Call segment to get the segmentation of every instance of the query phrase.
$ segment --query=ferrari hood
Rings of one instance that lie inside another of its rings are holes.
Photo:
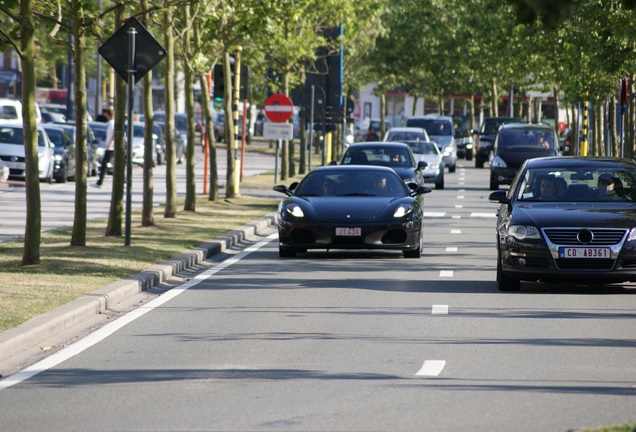
[[[399,198],[391,197],[376,197],[354,196],[350,197],[313,197],[306,202],[315,210],[316,216],[320,221],[327,222],[331,221],[344,223],[371,222],[380,220],[386,212],[388,208],[394,208],[393,202],[401,200]]]

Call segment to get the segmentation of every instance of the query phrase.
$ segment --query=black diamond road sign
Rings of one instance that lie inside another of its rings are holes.
[[[129,58],[129,38],[128,29],[135,28],[137,32],[135,36],[135,63],[133,67],[135,79],[135,84],[142,78],[158,63],[166,56],[166,51],[141,23],[136,18],[132,17],[125,22],[123,26],[98,48],[98,52],[126,82],[128,82]]]

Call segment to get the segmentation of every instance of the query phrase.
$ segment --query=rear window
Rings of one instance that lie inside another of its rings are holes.
[[[19,145],[24,145],[23,136],[23,129],[20,127],[0,127],[0,143]],[[42,131],[38,131],[38,146],[45,147],[45,142]]]
[[[0,119],[5,120],[15,120],[19,119],[17,110],[16,106],[10,105],[0,105]]]
[[[539,148],[554,149],[556,140],[555,140],[553,131],[544,129],[535,129],[525,128],[523,129],[504,129],[499,132],[497,138],[497,144],[499,148]]]
[[[449,136],[453,135],[453,130],[452,126],[450,122],[446,120],[434,119],[424,119],[412,118],[407,120],[406,126],[411,127],[419,127],[423,128],[427,131],[428,135],[439,136]]]

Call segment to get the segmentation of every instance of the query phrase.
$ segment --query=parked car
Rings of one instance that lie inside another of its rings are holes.
[[[46,131],[51,141],[54,145],[54,166],[53,179],[58,183],[64,183],[75,180],[76,172],[75,141],[68,130],[58,125],[46,123],[42,126]]]
[[[407,186],[391,168],[376,166],[339,166],[316,167],[299,182],[289,186],[277,185],[273,190],[286,194],[287,198],[280,203],[278,213],[279,253],[280,257],[291,257],[311,249],[378,249],[401,250],[406,258],[420,258],[423,247],[423,207],[418,196],[431,192],[430,188],[412,183]],[[377,193],[370,187],[377,182],[384,184],[383,192]]]
[[[22,109],[22,104],[20,100],[13,99],[7,98],[0,98],[0,122],[6,123],[11,122],[19,124],[23,124]],[[36,123],[41,125],[42,121],[42,116],[39,104],[35,103],[34,107],[36,116]]]
[[[143,167],[145,159],[144,152],[145,154],[145,123],[140,121],[136,122],[133,122],[133,127],[132,148],[131,152],[132,156],[132,163]],[[153,136],[152,140],[154,150],[152,163],[154,167],[157,162],[157,154],[156,150],[157,146],[157,134],[153,132]],[[124,126],[126,132],[128,129],[128,125],[126,122]],[[155,126],[153,121],[153,128]]]
[[[473,159],[473,138],[471,132],[462,118],[458,117],[453,117],[454,137],[457,149],[457,157],[470,161]]]
[[[495,138],[501,125],[508,123],[518,123],[522,121],[516,118],[506,117],[488,117],[490,118],[485,118],[479,130],[474,132],[477,136],[474,144],[475,148],[475,168],[484,168],[484,163],[488,161],[493,148]]]
[[[457,152],[457,148],[454,136],[454,127],[452,118],[448,116],[430,115],[407,118],[406,123],[406,127],[420,127],[426,130],[430,138],[430,140],[436,142],[443,156],[445,166],[448,167],[449,172],[452,173],[456,171]]]
[[[97,154],[99,146],[99,140],[95,137],[93,128],[87,123],[87,139],[86,143],[87,151],[87,177],[95,176],[99,171],[100,162],[98,160],[98,156]],[[76,128],[75,124],[69,123],[56,123],[54,126],[63,128],[68,131],[75,148],[76,132]]]
[[[510,184],[519,169],[526,160],[534,158],[553,156],[559,155],[558,142],[555,131],[549,125],[520,123],[508,123],[500,127],[495,140],[490,163],[490,190],[497,190],[501,184]]]
[[[185,160],[187,141],[187,115],[183,113],[175,113],[174,116],[175,134],[174,138],[175,150],[175,155],[177,163],[180,164]],[[165,138],[165,112],[153,112],[154,119],[153,124],[158,124],[162,129]],[[143,120],[143,116],[141,116],[141,120]]]
[[[636,281],[636,238],[633,234],[636,228],[636,161],[629,159],[586,157],[552,157],[527,160],[517,174],[508,191],[499,190],[490,194],[489,200],[500,205],[498,213],[496,234],[497,256],[497,287],[503,291],[515,291],[521,289],[521,281],[580,283],[600,283],[604,284]],[[562,195],[556,195],[549,201],[541,200],[538,184],[547,180],[560,182],[565,186]]]
[[[407,127],[395,127],[389,129],[386,133],[384,137],[383,141],[399,142],[414,141],[430,141],[429,137],[425,129],[421,128]]]
[[[424,182],[434,183],[436,189],[444,189],[444,166],[443,157],[435,143],[431,141],[405,141],[404,143],[410,146],[417,162],[423,161],[427,163],[427,166],[421,170]]]
[[[370,118],[372,119],[368,119],[368,125],[366,129],[364,140],[367,141],[380,141],[381,125],[381,119]],[[393,127],[392,126],[391,122],[385,120],[385,127],[387,130]]]
[[[95,154],[94,158],[97,162],[96,170],[97,174],[101,168],[102,161],[103,161],[106,144],[106,137],[107,123],[103,122],[88,122],[88,126],[92,129],[97,145],[94,150]],[[113,170],[112,161],[109,162],[108,173],[112,175]]]
[[[368,142],[364,143],[356,143],[349,145],[342,157],[340,163],[342,165],[366,165],[385,166],[393,169],[402,178],[405,183],[414,183],[420,185],[424,184],[424,180],[422,172],[427,166],[427,163],[423,161],[418,162],[407,144],[395,142]]]
[[[23,134],[23,124],[18,124],[14,121],[8,122],[0,122],[0,158],[9,169],[9,176],[18,179],[26,179],[25,149]],[[47,133],[42,127],[38,127],[38,167],[40,181],[52,182],[54,162],[54,145],[50,140]]]

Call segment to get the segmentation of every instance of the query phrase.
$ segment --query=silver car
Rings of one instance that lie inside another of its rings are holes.
[[[0,158],[10,170],[9,175],[15,178],[22,179],[26,178],[25,148],[23,134],[23,125],[12,122],[2,122],[0,125]],[[38,144],[39,176],[40,180],[51,182],[54,168],[54,145],[50,140],[45,130],[40,126],[38,129]]]
[[[456,172],[457,152],[457,147],[454,136],[454,127],[452,117],[435,115],[427,115],[425,116],[408,118],[406,121],[406,127],[420,127],[426,130],[431,140],[437,143],[438,147],[442,153],[444,162],[450,173]]]

